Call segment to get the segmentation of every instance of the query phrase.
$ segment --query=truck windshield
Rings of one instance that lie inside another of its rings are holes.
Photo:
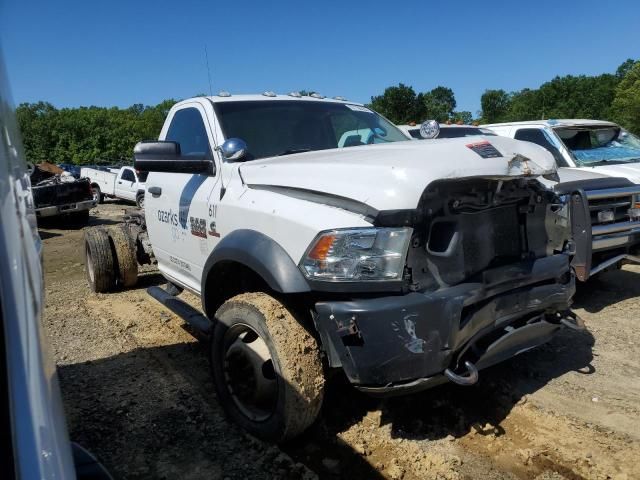
[[[623,129],[617,127],[595,128],[559,128],[555,130],[572,154],[578,166],[593,166],[605,164],[615,164],[640,162],[640,138]]]
[[[248,147],[247,159],[251,160],[303,152],[400,141],[408,141],[407,137],[396,127],[378,114],[362,106],[342,103],[296,100],[261,101],[233,101],[216,103],[215,108],[225,138],[239,138],[245,141]]]

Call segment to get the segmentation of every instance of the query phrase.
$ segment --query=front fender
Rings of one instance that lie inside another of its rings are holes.
[[[255,230],[241,229],[232,232],[223,238],[210,254],[204,266],[201,282],[202,291],[204,294],[207,279],[212,270],[218,262],[232,261],[243,265],[249,268],[259,275],[272,290],[282,293],[294,293],[309,292],[310,288],[304,276],[288,253],[273,239]]]

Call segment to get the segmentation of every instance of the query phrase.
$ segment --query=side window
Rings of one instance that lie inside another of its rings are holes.
[[[520,140],[531,142],[541,146],[548,150],[553,156],[556,162],[559,167],[567,167],[568,165],[560,152],[546,137],[542,129],[528,128],[518,129],[513,138]]]
[[[182,156],[208,159],[212,159],[209,141],[204,123],[201,114],[197,108],[190,107],[177,111],[174,115],[168,130],[165,140],[179,142]]]
[[[122,174],[121,179],[125,181],[134,182],[136,181],[135,178],[134,174],[132,170],[127,169],[122,172]]]

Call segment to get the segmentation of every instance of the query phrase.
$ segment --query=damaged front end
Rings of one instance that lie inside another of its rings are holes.
[[[454,180],[433,182],[424,193],[415,211],[382,212],[377,221],[389,226],[411,226],[413,230],[404,273],[404,293],[320,301],[315,304],[315,321],[331,367],[342,367],[350,381],[362,390],[374,394],[391,394],[419,390],[450,380],[463,385],[475,383],[479,370],[546,342],[564,326],[580,328],[580,322],[568,311],[576,284],[569,264],[573,249],[566,200],[531,179],[520,178],[511,180]]]

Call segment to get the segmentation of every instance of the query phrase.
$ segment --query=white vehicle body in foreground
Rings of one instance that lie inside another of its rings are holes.
[[[51,480],[91,478],[109,480],[109,476],[96,461],[78,446],[69,442],[55,365],[49,351],[42,325],[43,297],[44,290],[41,264],[42,244],[38,233],[30,180],[24,159],[3,65],[0,57],[0,185],[0,304],[0,454],[0,468],[2,479],[32,479]]]
[[[448,380],[464,385],[476,383],[480,369],[543,343],[565,326],[580,327],[568,309],[575,286],[570,266],[570,232],[567,203],[537,180],[555,174],[554,158],[540,146],[496,136],[490,142],[465,139],[413,142],[386,120],[360,104],[268,92],[263,95],[202,97],[181,101],[170,110],[158,142],[139,142],[134,151],[136,169],[148,172],[144,218],[130,214],[130,222],[110,233],[90,229],[86,241],[89,284],[96,292],[131,283],[137,268],[131,260],[155,261],[171,285],[167,291],[152,286],[150,293],[210,339],[211,363],[218,399],[231,417],[254,434],[274,442],[290,438],[304,430],[320,412],[324,379],[322,356],[330,368],[341,368],[357,389],[376,395],[404,393],[427,388]],[[184,287],[201,297],[204,316],[174,297]],[[135,251],[120,248],[113,259],[109,245],[135,245]]]
[[[558,168],[558,176],[561,183],[582,186],[590,200],[591,219],[594,255],[590,275],[619,264],[623,261],[640,262],[640,182],[640,139],[626,132],[617,124],[605,121],[584,119],[566,119],[562,120],[543,120],[481,125],[501,136],[533,142],[546,148],[554,155]],[[631,144],[626,146],[616,140],[625,135]],[[598,138],[603,135],[607,139],[602,141],[603,148],[598,148]]]
[[[94,195],[94,199],[101,203],[104,197],[113,198],[117,198],[138,203],[138,199],[144,196],[144,192],[145,184],[133,167],[122,167],[119,169],[110,169],[106,171],[92,168],[84,167],[80,171],[81,177],[86,177],[90,179]]]

